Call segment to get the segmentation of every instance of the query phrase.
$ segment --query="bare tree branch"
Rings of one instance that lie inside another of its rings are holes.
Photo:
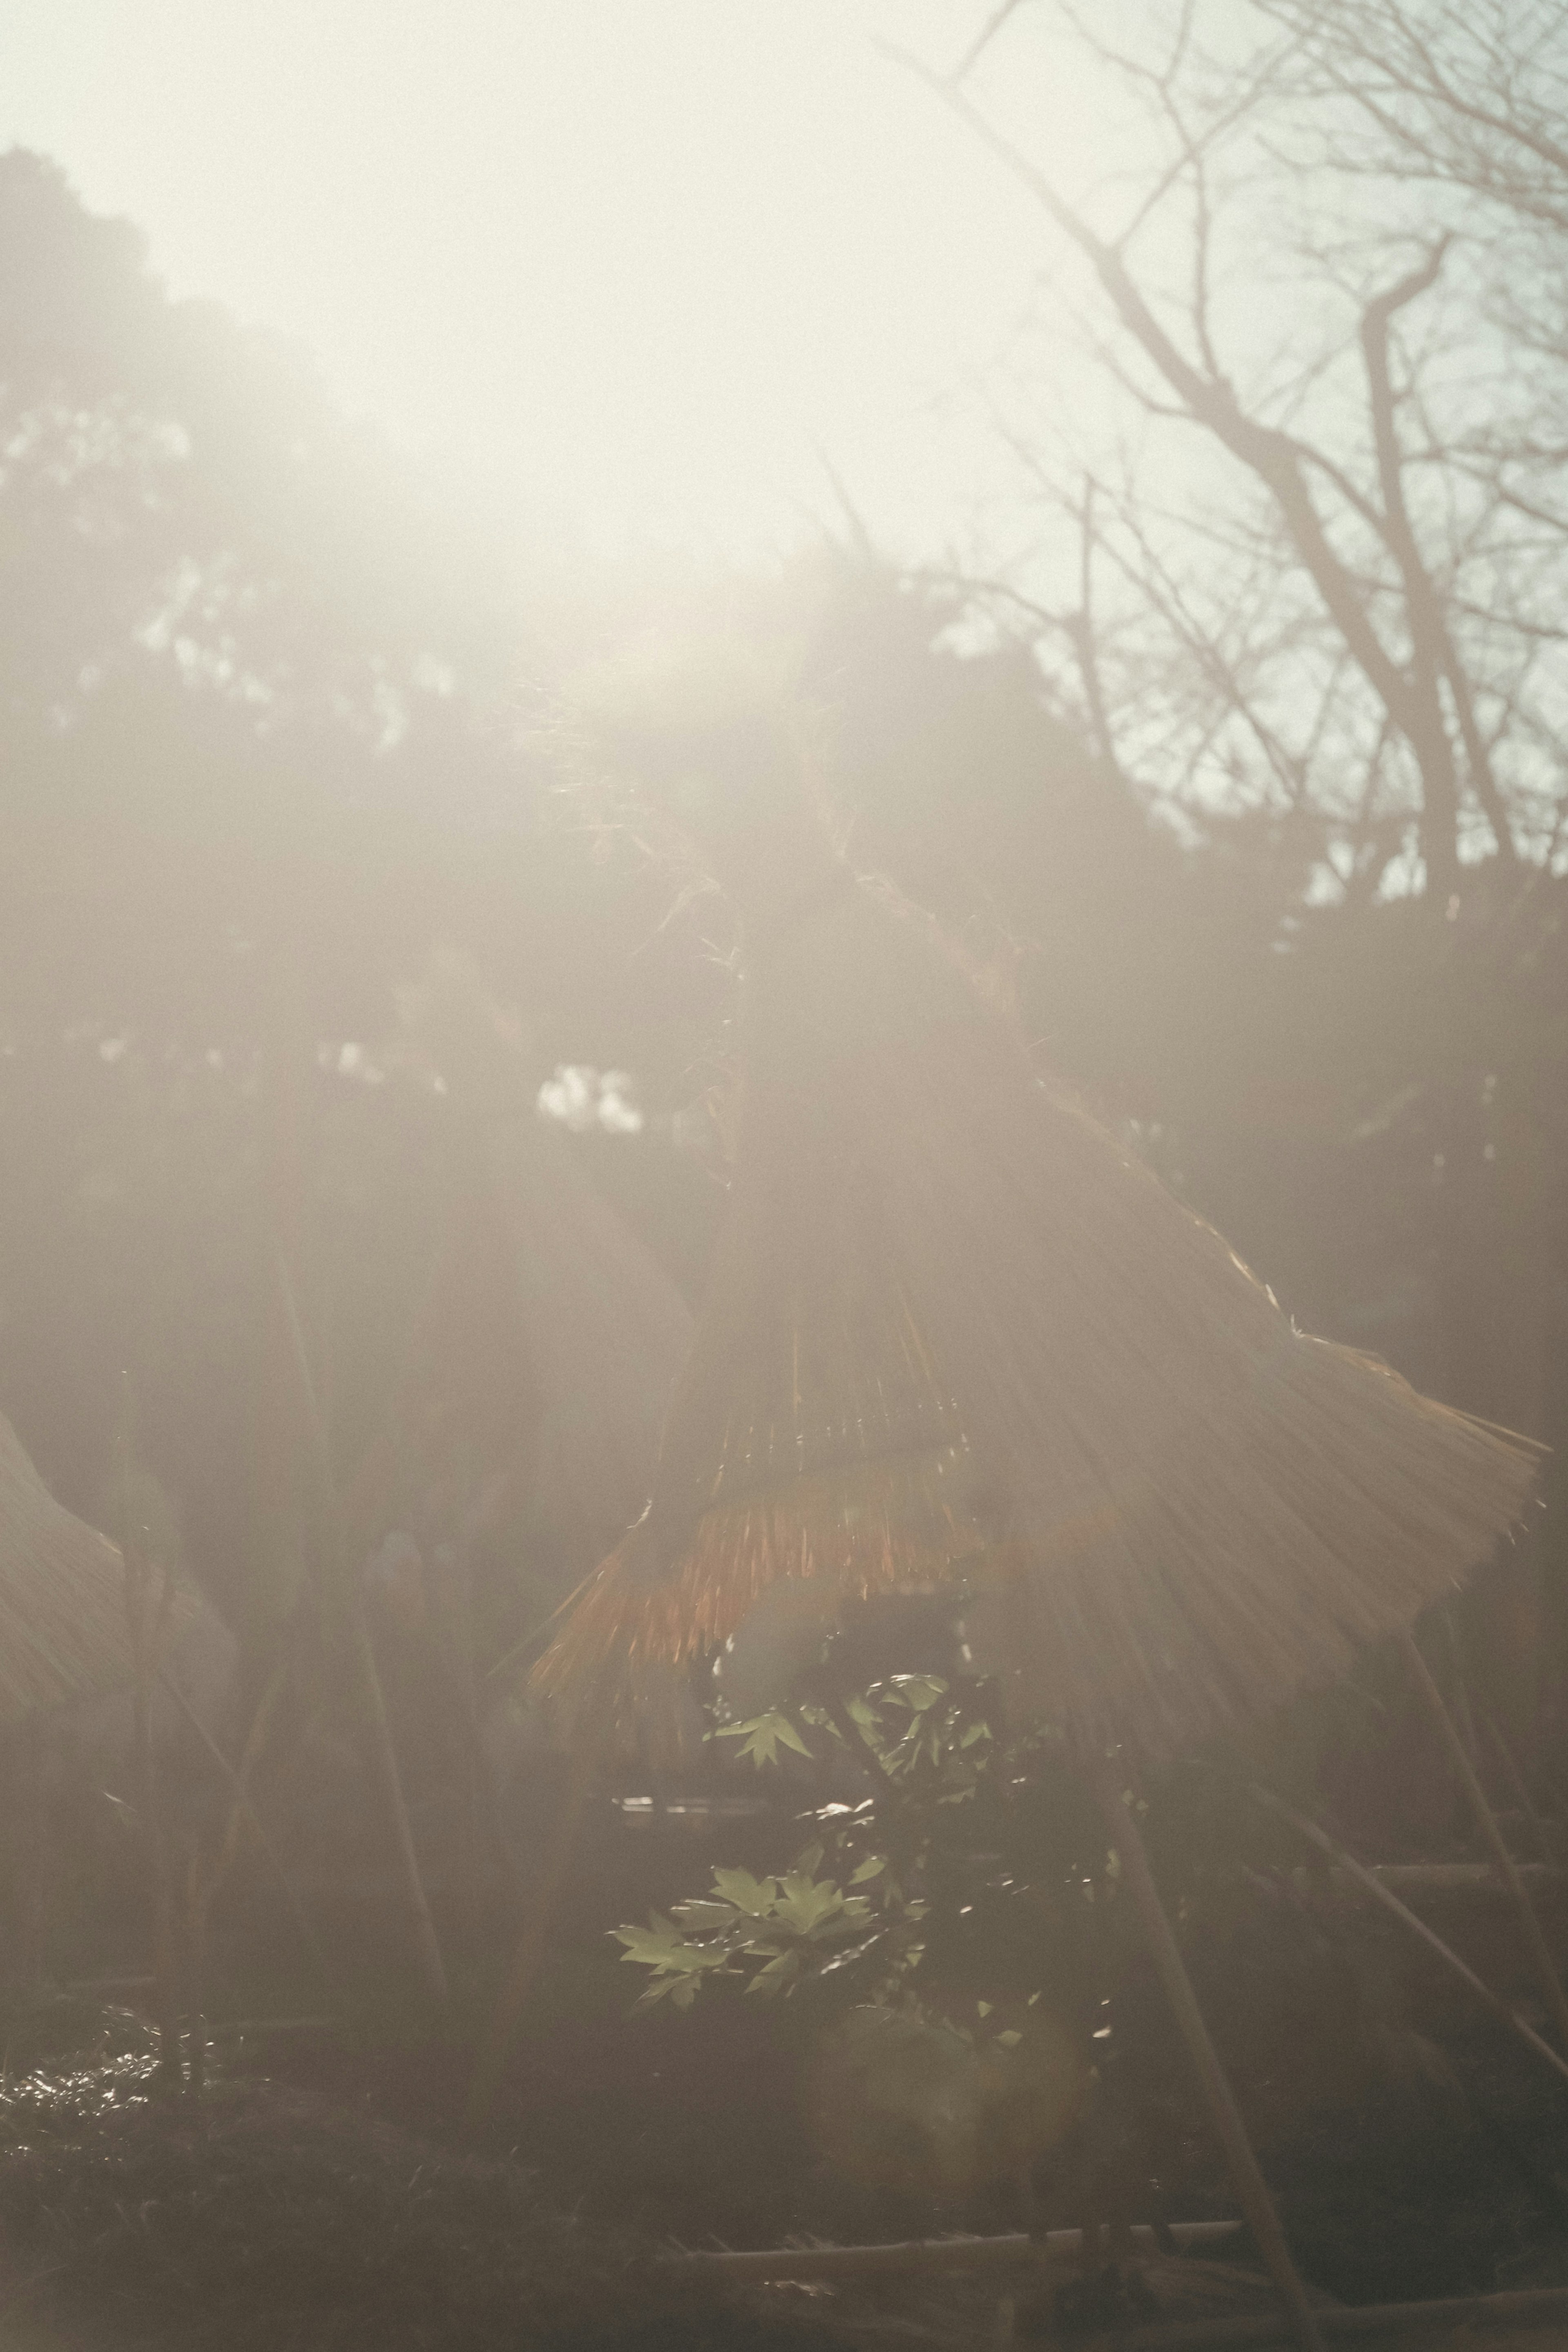
[[[909,53],[883,45],[891,58],[916,75],[1025,187],[1089,263],[1121,321],[1173,390],[1193,421],[1204,426],[1266,487],[1277,507],[1294,547],[1355,662],[1413,749],[1430,784],[1429,819],[1423,845],[1434,889],[1446,897],[1457,875],[1458,780],[1436,696],[1396,661],[1379,637],[1356,582],[1333,546],[1312,495],[1296,440],[1245,413],[1228,377],[1185,354],[1158,318],[1128,268],[1118,247],[1103,240],[1051,180],[965,98]]]
[[[1009,19],[1023,4],[1025,0],[999,0],[999,4],[948,78],[953,86],[958,86],[971,74],[984,54]]]
[[[1470,783],[1496,836],[1498,854],[1508,863],[1517,862],[1514,843],[1487,751],[1477,725],[1469,684],[1450,634],[1439,596],[1420,554],[1406,502],[1390,366],[1390,340],[1393,319],[1435,285],[1452,239],[1448,236],[1438,238],[1424,262],[1365,307],[1361,331],[1387,541],[1400,570],[1412,639],[1413,656],[1409,673],[1412,712],[1420,733],[1412,737],[1429,794],[1437,799],[1437,815],[1449,826],[1458,826],[1458,786],[1440,694],[1440,680],[1449,684],[1469,761]]]

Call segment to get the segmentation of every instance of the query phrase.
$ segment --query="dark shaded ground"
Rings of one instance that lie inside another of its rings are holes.
[[[1291,1981],[1285,1958],[1303,1939],[1294,1919],[1195,1954],[1206,2011],[1215,2023],[1303,2268],[1326,2293],[1349,2303],[1477,2293],[1556,2279],[1553,2264],[1568,2245],[1568,2088],[1393,1930],[1350,1914],[1360,1990],[1352,2011],[1341,2011],[1318,1969]],[[958,2231],[1016,2231],[1025,2220],[1009,2182],[945,2199],[858,2185],[821,2162],[802,2116],[799,2086],[813,2029],[803,2001],[765,2006],[727,1987],[706,1994],[691,2012],[627,2013],[641,1979],[607,1939],[590,1932],[559,1952],[540,1988],[488,2147],[545,2174],[555,2194],[589,2216],[687,2244],[771,2245],[800,2234],[849,2243]],[[340,2042],[272,2050],[267,2063],[436,2137],[453,2131],[460,2082],[440,2052]],[[1177,2156],[1164,2181],[1166,2219],[1201,2219],[1235,2212],[1234,2196],[1171,2038],[1162,1996],[1151,1982],[1145,2026],[1166,2048],[1186,2110]],[[1434,1916],[1483,1974],[1530,2010],[1506,1910],[1489,1901]],[[1041,2220],[1052,2226],[1079,2221],[1071,2164],[1040,2180]]]
[[[434,2042],[409,1987],[396,1919],[341,1921],[332,1961],[355,1995],[330,2029],[224,2042],[219,2082],[200,2107],[152,2099],[146,2026],[86,1999],[9,2027],[0,2104],[0,2343],[50,2352],[487,2352],[490,2347],[799,2347],[887,2337],[976,2346],[990,2341],[1006,2280],[880,2284],[873,2294],[697,2295],[657,2261],[662,2243],[774,2245],[800,2234],[846,2242],[1021,2225],[1009,2187],[945,2200],[846,2183],[818,2160],[798,2098],[813,2022],[803,2001],[769,2007],[723,1990],[687,2013],[628,2014],[641,1978],[622,1964],[603,1924],[643,1908],[622,1878],[587,1892],[565,1920],[484,2147],[465,2152],[457,2129],[466,2069],[461,2050]],[[1303,2270],[1316,2291],[1343,2302],[1393,2301],[1568,2282],[1568,2089],[1375,1926],[1355,1927],[1360,2008],[1337,2013],[1322,1976],[1285,1965],[1306,1948],[1299,1921],[1263,1926],[1193,1954]],[[294,2016],[326,2006],[319,1984],[226,1973],[216,1956],[213,2016]],[[1166,2218],[1229,2213],[1230,2189],[1199,2127],[1184,2140]],[[1190,2264],[1158,2286],[1166,2310],[1248,2308],[1249,2249],[1240,2241],[1224,2269],[1200,2280]],[[1506,1916],[1483,1905],[1443,1923],[1492,1981],[1521,1992]],[[1077,2221],[1070,2168],[1044,2187],[1048,2223]],[[683,1853],[653,1874],[694,1885],[706,1874]],[[1390,1985],[1385,2011],[1365,1990]]]
[[[448,2153],[392,2126],[287,2085],[221,2083],[198,2107],[150,2101],[145,2058],[120,2058],[16,2088],[6,2097],[7,2146],[0,2156],[0,2217],[7,2276],[5,2310],[16,2323],[45,2326],[60,2347],[254,2352],[472,2352],[523,2345],[575,2352],[727,2352],[730,2347],[799,2352],[830,2340],[810,2310],[769,2309],[766,2300],[690,2286],[657,2261],[649,2242],[559,2210],[537,2178],[513,2166]]]
[[[0,2342],[54,2352],[480,2352],[503,2346],[575,2352],[784,2351],[886,2339],[974,2347],[991,2342],[1002,2298],[1015,2296],[1021,2335],[1041,2296],[1025,2277],[894,2281],[829,2294],[772,2289],[727,2294],[686,2284],[658,2259],[660,2240],[775,2242],[795,2231],[847,2241],[944,2229],[1017,2226],[1002,2202],[953,2207],[853,2190],[821,2171],[795,2118],[788,2024],[739,2003],[704,2019],[566,2021],[533,2040],[516,2075],[493,2152],[465,2155],[448,2137],[456,2070],[437,2053],[302,2040],[217,2082],[199,2105],[153,2096],[146,2032],[122,2011],[103,2029],[121,2053],[46,2065],[0,2094]],[[1568,2162],[1565,2111],[1504,2050],[1478,2043],[1460,2054],[1486,2110],[1439,2107],[1410,2087],[1307,2117],[1264,2149],[1309,2280],[1329,2300],[1389,2300],[1568,2280],[1568,2244],[1555,2176]],[[1230,2263],[1156,2266],[1147,2307],[1123,2309],[1123,2319],[1267,2307],[1244,2242]],[[1228,2202],[1216,2179],[1209,2210]]]

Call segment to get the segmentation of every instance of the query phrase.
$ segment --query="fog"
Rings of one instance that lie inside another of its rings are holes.
[[[282,1],[263,12],[204,0],[8,0],[0,13],[0,141],[36,145],[64,162],[89,204],[138,220],[173,292],[220,298],[246,319],[305,341],[344,400],[596,547],[737,550],[776,544],[834,509],[830,467],[878,532],[926,550],[965,528],[993,469],[977,383],[1028,304],[1040,243],[1030,210],[873,44],[880,35],[952,64],[973,34],[973,10],[947,0],[689,0],[669,7],[635,0]],[[1040,76],[1032,109],[1053,153],[1088,152],[1082,89]]]
[[[0,0],[0,2300],[41,2351],[821,2352],[901,2335],[974,2347],[1273,2315],[1316,2352],[1315,2305],[1443,2305],[1443,2325],[1568,2314],[1568,16],[1547,0]]]

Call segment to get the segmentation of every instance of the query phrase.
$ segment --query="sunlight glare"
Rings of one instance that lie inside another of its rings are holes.
[[[1037,214],[917,82],[873,47],[879,33],[942,65],[961,55],[986,12],[971,0],[689,0],[675,9],[629,0],[280,0],[260,14],[186,0],[56,0],[45,16],[19,0],[0,0],[0,33],[17,70],[0,101],[0,133],[56,154],[92,205],[136,219],[173,291],[217,295],[245,317],[303,340],[346,399],[432,451],[470,486],[596,543],[733,551],[797,535],[805,519],[834,512],[833,476],[879,532],[929,543],[958,526],[987,470],[977,382],[1005,347],[1049,240]],[[1079,171],[1093,160],[1081,94],[1057,87],[1031,28],[1009,29],[1009,55],[994,72],[1013,115],[1047,127],[1056,161]]]

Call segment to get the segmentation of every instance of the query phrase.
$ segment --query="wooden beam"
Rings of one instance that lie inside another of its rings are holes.
[[[665,2258],[693,2272],[749,2283],[828,2279],[880,2273],[977,2269],[1037,2260],[1075,2258],[1082,2251],[1082,2231],[1062,2227],[1034,2237],[1023,2232],[987,2237],[960,2236],[854,2246],[814,2245],[760,2250],[680,2250]],[[1245,2225],[1238,2219],[1172,2223],[1169,2235],[1182,2251],[1215,2246],[1235,2237]],[[1134,2224],[1132,2232],[1134,2244],[1147,2251],[1157,2247],[1157,2235],[1152,2224]]]

